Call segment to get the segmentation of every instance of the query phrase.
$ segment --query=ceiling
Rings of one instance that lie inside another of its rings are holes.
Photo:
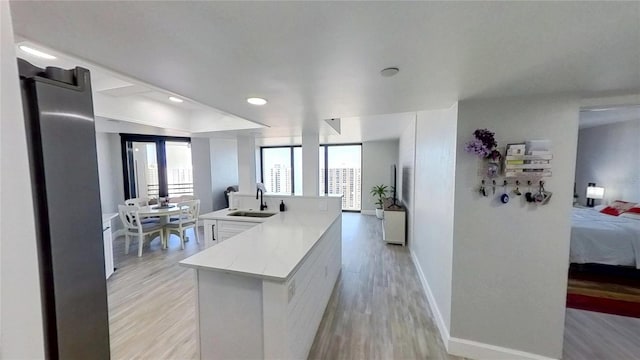
[[[223,112],[167,90],[159,88],[122,74],[114,72],[92,62],[77,58],[32,41],[17,36],[16,41],[16,52],[17,56],[41,68],[52,66],[69,69],[79,66],[90,70],[96,127],[99,132],[135,132],[147,134],[185,136],[204,132],[223,131],[231,129],[259,129],[265,126]],[[43,58],[22,49],[23,45],[43,52],[55,58]],[[178,103],[170,100],[171,96],[180,98],[184,102]],[[117,120],[106,123],[106,119]]]
[[[187,98],[197,102],[270,127],[258,132],[275,136],[299,136],[301,129],[320,124],[327,118],[358,118],[362,129],[373,115],[405,113],[425,109],[449,107],[454,101],[472,98],[570,92],[585,96],[640,92],[640,2],[171,2],[29,2],[13,1],[11,5],[15,32],[19,35]],[[261,107],[251,106],[244,100],[251,96],[265,97],[270,103]],[[379,76],[379,70],[390,66],[400,67],[400,74],[389,78]]]

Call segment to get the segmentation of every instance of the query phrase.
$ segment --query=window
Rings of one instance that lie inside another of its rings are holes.
[[[144,135],[121,134],[125,198],[142,198],[173,197],[183,195],[193,195],[193,176],[191,155],[190,138],[165,137]]]
[[[261,147],[261,181],[265,186],[267,193],[280,194],[287,194],[302,195],[302,150],[300,146],[285,146],[281,147]]]
[[[330,194],[343,194],[342,206],[343,210],[352,211],[360,211],[361,207],[361,144],[350,145],[323,145],[320,149],[320,185],[321,193]]]
[[[166,165],[167,169],[166,171],[168,191],[168,196],[171,197],[185,195],[193,195],[193,175],[191,151],[191,142],[165,141]]]
[[[350,144],[346,145],[321,145],[319,149],[319,194],[343,194],[343,210],[352,211],[360,211],[361,207],[361,144]],[[281,146],[277,147],[261,147],[261,179],[268,193],[302,195],[302,146]]]

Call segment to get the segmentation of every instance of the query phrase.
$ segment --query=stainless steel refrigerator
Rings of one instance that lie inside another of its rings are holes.
[[[41,69],[22,59],[18,59],[23,104],[27,133],[36,218],[46,353],[49,359],[110,359],[107,295],[105,273],[94,115],[89,70],[78,67],[68,70],[51,67]]]

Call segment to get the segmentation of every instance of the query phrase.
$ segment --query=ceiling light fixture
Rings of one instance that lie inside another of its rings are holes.
[[[178,103],[182,103],[183,101],[182,99],[172,96],[170,96],[169,99],[170,101]]]
[[[32,48],[24,45],[20,45],[19,48],[23,51],[32,55],[51,60],[56,59],[56,57],[52,55],[46,53]]]
[[[399,72],[399,68],[395,67],[391,67],[383,69],[380,72],[381,76],[386,77],[391,77],[395,75]]]
[[[251,98],[247,98],[247,102],[250,104],[259,106],[264,105],[267,103],[267,100],[262,98],[253,97]]]

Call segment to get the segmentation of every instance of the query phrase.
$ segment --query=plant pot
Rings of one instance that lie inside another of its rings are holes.
[[[375,209],[376,213],[376,217],[379,219],[383,219],[384,217],[384,210],[382,209]]]
[[[489,161],[486,166],[486,174],[489,178],[493,178],[498,176],[500,171],[500,166],[498,162],[493,161]]]

